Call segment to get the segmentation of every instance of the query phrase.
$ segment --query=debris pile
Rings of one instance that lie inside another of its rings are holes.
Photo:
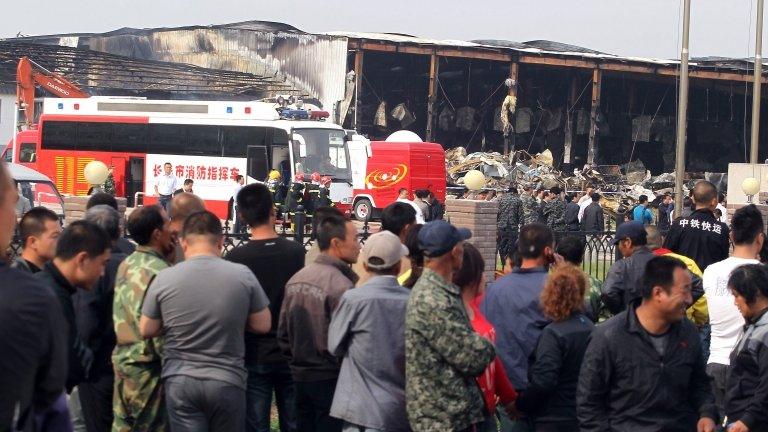
[[[601,204],[608,210],[616,211],[622,206],[628,207],[634,204],[641,195],[645,195],[652,201],[666,193],[673,193],[676,177],[676,173],[664,173],[654,177],[639,159],[624,165],[587,165],[582,168],[574,169],[572,173],[563,172],[554,167],[552,153],[548,150],[532,155],[522,150],[514,152],[506,156],[496,152],[478,152],[467,154],[466,149],[461,146],[445,151],[447,183],[449,187],[457,188],[467,198],[491,199],[495,196],[506,192],[512,184],[522,187],[530,187],[534,189],[547,189],[557,186],[566,191],[583,191],[591,187],[601,192],[605,199]],[[720,190],[725,190],[728,176],[724,173],[685,173],[683,190],[686,195],[696,181],[704,179],[712,182]],[[486,189],[478,192],[463,192],[463,177],[469,170],[478,170],[486,176]]]

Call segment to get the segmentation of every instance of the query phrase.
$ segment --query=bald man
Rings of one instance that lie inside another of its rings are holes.
[[[677,254],[689,257],[694,260],[702,271],[712,263],[721,261],[727,258],[729,254],[729,229],[727,225],[719,221],[713,213],[718,203],[718,191],[712,183],[707,181],[700,181],[694,186],[693,195],[695,209],[689,216],[680,218],[672,223],[664,245],[668,249]]]
[[[39,429],[44,421],[51,430],[65,430],[69,422],[64,387],[67,376],[67,325],[57,299],[51,291],[31,274],[18,269],[12,269],[0,256],[0,315],[0,374],[0,429],[26,431]],[[11,242],[16,221],[15,209],[18,197],[17,190],[4,163],[0,160],[0,251],[5,252]]]
[[[176,246],[174,256],[168,257],[170,261],[176,263],[184,261],[184,256],[183,251],[178,241],[179,235],[181,233],[184,223],[190,215],[206,210],[204,202],[200,197],[194,194],[185,192],[175,195],[172,199],[170,205],[170,212],[169,216],[171,220],[170,227]]]

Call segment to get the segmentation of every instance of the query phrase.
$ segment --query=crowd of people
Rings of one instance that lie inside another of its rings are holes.
[[[276,235],[277,214],[270,189],[261,184],[244,185],[236,194],[237,215],[248,228],[251,240],[223,255],[222,223],[196,195],[181,191],[164,204],[137,207],[122,224],[113,196],[93,194],[84,218],[61,228],[55,215],[41,208],[30,209],[19,222],[23,251],[12,264],[0,264],[0,430],[173,431],[269,431],[274,401],[281,431],[714,431],[721,426],[735,432],[768,430],[768,272],[759,259],[766,235],[761,213],[753,204],[737,210],[729,226],[714,217],[719,195],[712,184],[700,181],[693,190],[694,211],[671,221],[667,236],[646,220],[645,212],[619,226],[612,241],[623,258],[612,264],[603,283],[580,270],[586,246],[576,231],[603,223],[597,192],[561,200],[559,190],[546,191],[539,206],[530,190],[507,194],[500,204],[499,228],[506,271],[494,281],[485,280],[486,262],[471,242],[472,232],[441,219],[418,223],[419,202],[395,202],[382,211],[382,229],[360,245],[356,225],[333,208],[318,209],[312,221],[316,250],[306,253],[302,245]],[[8,247],[15,225],[16,190],[5,168],[0,164],[0,249]],[[135,245],[121,237],[125,228]]]

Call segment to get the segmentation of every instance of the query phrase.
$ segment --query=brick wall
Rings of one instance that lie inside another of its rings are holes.
[[[487,201],[456,199],[446,199],[446,217],[454,226],[471,229],[473,235],[469,242],[478,248],[485,261],[485,275],[488,282],[493,281],[493,275],[496,266],[497,244],[497,225],[498,201]]]
[[[754,203],[760,211],[762,215],[764,224],[768,228],[768,205],[764,204],[757,204],[757,198]],[[745,206],[747,204],[727,204],[726,206],[729,224],[736,210],[740,208]],[[760,195],[760,202],[765,202],[763,199],[763,192]]]
[[[65,226],[74,221],[82,219],[84,216],[89,196],[68,196],[64,198],[64,213],[65,217],[64,222],[64,226]],[[124,222],[127,202],[126,198],[122,197],[116,197],[118,205],[118,210],[122,217],[124,227]]]

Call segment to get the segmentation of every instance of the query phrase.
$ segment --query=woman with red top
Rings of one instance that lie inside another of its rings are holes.
[[[543,329],[528,369],[529,386],[518,398],[516,406],[519,411],[532,419],[535,432],[567,432],[579,430],[576,414],[576,391],[581,365],[594,324],[583,313],[585,305],[584,297],[589,285],[586,275],[577,267],[569,264],[560,264],[550,272],[541,294],[541,305],[544,315],[553,321]]]
[[[462,297],[473,328],[480,335],[495,343],[495,331],[493,327],[480,312],[479,307],[486,283],[483,273],[485,265],[480,252],[471,244],[465,242],[464,247],[463,263],[460,270],[454,274],[453,282],[461,288]],[[487,412],[485,421],[476,428],[478,432],[497,431],[497,426],[495,414],[497,403],[501,404],[511,418],[517,417],[514,406],[517,394],[509,380],[499,357],[497,356],[477,379],[478,383],[483,395]]]

